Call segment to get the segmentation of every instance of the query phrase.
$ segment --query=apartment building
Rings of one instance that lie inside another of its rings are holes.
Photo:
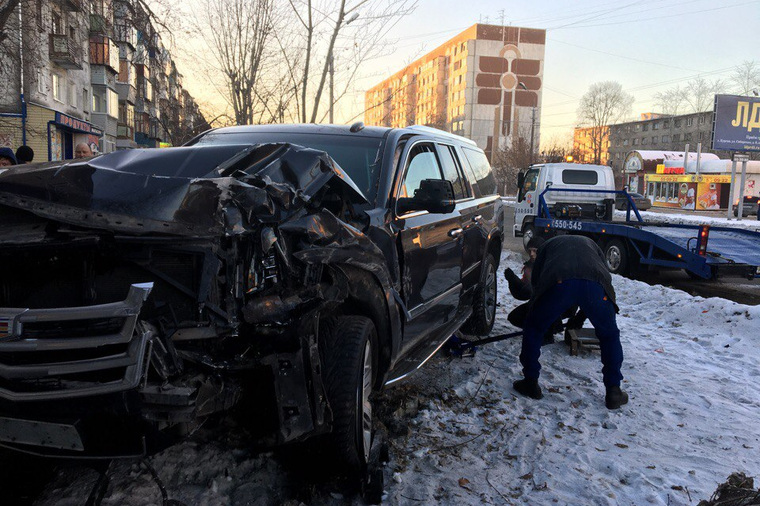
[[[610,128],[607,126],[600,127],[574,128],[572,156],[577,163],[600,164],[605,165],[609,165],[610,133]]]
[[[495,148],[504,148],[520,137],[529,139],[533,135],[533,145],[537,148],[539,144],[539,128],[546,30],[528,28],[475,24],[365,92],[365,123],[369,125],[400,127],[416,124],[428,125],[468,137],[476,142],[490,158]]]
[[[192,97],[182,89],[179,73],[151,22],[150,15],[134,0],[21,0],[19,6],[2,29],[10,35],[0,46],[0,145],[14,148],[27,144],[35,150],[35,162],[73,158],[74,146],[84,141],[96,152],[109,152],[117,149],[178,145],[208,127]],[[162,108],[156,103],[154,91],[160,84],[166,83],[165,102]],[[170,94],[168,72],[173,73],[174,88]]]

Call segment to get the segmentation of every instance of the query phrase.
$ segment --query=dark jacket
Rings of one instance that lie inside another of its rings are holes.
[[[572,279],[581,279],[597,282],[602,285],[606,293],[617,309],[615,294],[611,281],[611,276],[607,268],[603,253],[594,241],[584,236],[568,235],[560,235],[549,240],[539,248],[531,278],[533,293],[531,304],[547,291],[561,281]]]
[[[505,270],[505,277],[508,282],[509,289],[512,296],[516,299],[526,301],[530,299],[533,292],[530,279],[530,271],[532,270],[534,262],[533,260],[528,260],[523,265],[523,276],[519,277],[509,268]]]

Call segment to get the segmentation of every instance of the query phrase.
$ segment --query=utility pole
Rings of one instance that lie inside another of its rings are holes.
[[[534,138],[535,120],[535,116],[536,108],[535,105],[532,109],[531,133],[530,146],[530,164],[532,165],[534,161]]]

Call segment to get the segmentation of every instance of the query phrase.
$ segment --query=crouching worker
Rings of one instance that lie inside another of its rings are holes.
[[[517,300],[524,301],[529,301],[533,293],[531,282],[531,272],[536,259],[538,249],[546,240],[540,237],[533,237],[527,244],[529,258],[523,265],[522,276],[518,277],[516,273],[509,268],[504,271],[504,275],[507,281],[511,295]],[[577,307],[573,306],[565,311],[548,329],[542,340],[542,345],[554,343],[554,334],[562,330],[562,319],[569,318],[567,329],[581,328],[585,319],[582,310],[576,313]],[[508,315],[508,321],[514,326],[522,329],[531,304],[527,302],[513,309]]]
[[[542,338],[551,325],[569,308],[578,305],[594,327],[600,345],[603,379],[606,390],[606,408],[615,410],[628,402],[628,396],[620,387],[622,379],[621,368],[623,356],[616,319],[617,306],[609,272],[606,267],[602,251],[591,239],[582,236],[562,235],[548,240],[539,250],[532,269],[531,280],[533,291],[525,321],[520,360],[525,378],[514,382],[513,387],[520,394],[536,399],[543,397],[538,381],[541,367],[539,361]]]

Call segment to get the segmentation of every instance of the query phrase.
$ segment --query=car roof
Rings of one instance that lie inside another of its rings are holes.
[[[427,135],[455,141],[477,148],[477,144],[470,139],[430,127],[415,125],[403,128],[397,128],[370,126],[365,126],[359,122],[352,125],[313,124],[281,124],[259,125],[247,125],[216,128],[203,133],[199,137],[211,132],[218,134],[239,133],[277,133],[355,136],[369,138],[384,138],[392,131],[401,134]]]

